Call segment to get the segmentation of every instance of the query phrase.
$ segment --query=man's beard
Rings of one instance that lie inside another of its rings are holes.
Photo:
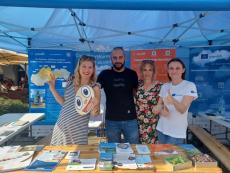
[[[123,64],[121,63],[117,63],[113,64],[113,67],[117,70],[119,71],[120,70],[124,67],[124,62]],[[119,66],[118,67],[118,65],[119,65]]]

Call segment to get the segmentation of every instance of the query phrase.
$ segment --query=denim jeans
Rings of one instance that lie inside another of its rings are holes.
[[[162,144],[184,144],[185,140],[186,139],[180,138],[176,138],[166,135],[159,131],[157,131],[159,143]]]
[[[106,133],[108,140],[108,142],[117,143],[124,142],[128,142],[132,144],[138,144],[139,142],[139,137],[138,124],[136,118],[135,120],[117,121],[106,120]],[[124,136],[124,141],[121,141],[121,134],[125,135]]]

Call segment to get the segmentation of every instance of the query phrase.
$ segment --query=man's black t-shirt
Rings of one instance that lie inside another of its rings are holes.
[[[104,89],[106,96],[106,120],[120,121],[136,119],[136,113],[133,94],[133,90],[137,88],[138,82],[138,78],[136,72],[130,69],[126,68],[125,69],[125,70],[121,72],[117,72],[112,69],[105,70],[100,73],[98,77],[98,82],[102,85],[100,86]]]

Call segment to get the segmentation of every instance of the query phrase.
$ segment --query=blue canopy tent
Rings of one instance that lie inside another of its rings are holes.
[[[206,46],[211,45],[229,45],[230,41],[230,11],[222,11],[225,10],[230,10],[230,1],[226,0],[134,0],[110,0],[80,0],[76,1],[72,0],[53,0],[49,1],[43,0],[38,1],[12,0],[11,1],[3,0],[0,3],[0,47],[6,49],[26,53],[28,48],[40,48],[69,49],[91,51],[102,51],[109,50],[115,46],[122,46],[128,49],[174,47]]]

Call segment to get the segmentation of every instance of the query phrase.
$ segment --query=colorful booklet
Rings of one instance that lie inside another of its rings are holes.
[[[137,169],[137,165],[135,159],[135,154],[124,153],[122,154],[113,154],[113,162],[114,166],[120,169]]]
[[[100,153],[99,157],[99,161],[98,166],[100,170],[112,170],[113,166],[113,154],[111,153]]]
[[[136,155],[136,163],[138,168],[141,169],[152,169],[154,168],[150,155]]]
[[[21,151],[41,151],[44,147],[44,145],[25,145],[27,146],[23,146],[20,150]]]
[[[116,153],[116,144],[114,143],[100,143],[99,146],[99,152],[102,153]]]
[[[66,168],[66,170],[94,170],[96,167],[96,158],[91,158],[93,159],[73,159],[69,160],[69,162]]]
[[[191,144],[179,144],[178,146],[184,150],[188,155],[189,156],[193,156],[197,154],[201,154],[201,153],[196,147]]]
[[[128,143],[116,143],[116,153],[134,153],[130,144]]]
[[[32,171],[50,171],[50,172],[54,170],[59,163],[64,157],[66,153],[67,152],[61,151],[44,151],[39,155],[34,159],[34,160],[29,166],[25,168],[25,170]]]
[[[136,147],[137,153],[140,154],[151,154],[151,153],[147,145],[143,144],[137,144]]]
[[[69,152],[68,152],[65,158],[66,159],[70,160],[73,159],[78,159],[80,155],[80,151],[71,151]]]

